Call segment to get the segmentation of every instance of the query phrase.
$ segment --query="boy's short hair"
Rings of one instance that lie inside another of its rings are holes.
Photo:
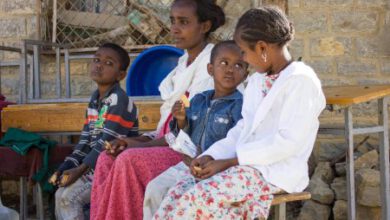
[[[221,48],[226,47],[234,48],[238,48],[239,51],[240,49],[239,47],[234,40],[225,40],[227,41],[222,41],[216,44],[213,48],[211,52],[210,58],[210,62],[212,65],[218,55],[219,52]]]
[[[104,43],[98,48],[109,48],[115,51],[118,55],[120,59],[120,70],[125,71],[126,71],[130,63],[130,59],[126,50],[120,46],[114,43]]]

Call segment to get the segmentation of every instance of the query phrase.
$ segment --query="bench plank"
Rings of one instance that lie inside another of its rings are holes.
[[[283,203],[291,202],[293,201],[308,200],[311,198],[311,194],[308,192],[301,192],[299,193],[283,194],[279,194],[275,195],[273,201],[272,200],[272,205],[277,205]]]
[[[356,104],[369,101],[380,98],[385,96],[390,95],[390,85],[371,85],[367,86],[361,85],[348,85],[346,86],[334,86],[324,87],[323,90],[326,97],[326,101],[328,105],[347,105]]]
[[[58,103],[56,104],[31,104],[11,105],[3,109],[2,114],[2,126],[1,130],[4,132],[11,127],[25,129],[23,130],[34,132],[80,132],[85,121],[85,110],[87,106],[87,103]],[[162,103],[161,101],[136,101],[135,103],[137,106],[139,114],[139,127],[140,131],[147,131],[154,130],[157,126],[160,116],[160,107]]]

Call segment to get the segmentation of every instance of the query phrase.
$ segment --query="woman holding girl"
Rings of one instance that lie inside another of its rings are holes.
[[[207,65],[210,59],[210,54],[213,44],[208,43],[208,36],[225,22],[225,16],[221,8],[212,0],[176,0],[172,3],[170,16],[171,24],[171,33],[177,47],[185,50],[185,54],[179,58],[178,65],[162,82],[159,89],[164,102],[160,110],[161,117],[156,131],[136,138],[128,138],[112,142],[112,150],[102,153],[98,160],[95,171],[95,178],[93,183],[91,203],[91,219],[142,219],[142,212],[144,192],[148,182],[168,168],[181,161],[181,155],[167,147],[164,135],[169,131],[170,111],[173,105],[182,95],[186,94],[191,98],[198,93],[213,88],[213,81],[207,71]]]
[[[312,68],[301,62],[293,62],[286,46],[293,37],[293,26],[282,11],[273,7],[262,7],[248,11],[239,19],[234,36],[235,40],[243,52],[243,58],[259,72],[251,76],[245,90],[242,111],[243,118],[228,133],[226,138],[215,143],[200,156],[191,162],[191,176],[178,182],[167,194],[155,215],[153,219],[267,219],[274,194],[282,190],[290,193],[304,191],[309,181],[307,162],[313,147],[319,125],[318,117],[325,106],[325,101],[320,82]]]

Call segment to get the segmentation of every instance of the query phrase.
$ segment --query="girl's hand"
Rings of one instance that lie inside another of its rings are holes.
[[[232,166],[230,160],[214,160],[207,162],[203,168],[198,172],[197,173],[197,177],[200,179],[206,179],[212,176],[229,168]]]
[[[189,168],[191,164],[191,163],[193,160],[194,159],[189,156],[185,154],[182,154],[182,159],[186,166],[187,165]]]
[[[191,174],[196,178],[199,178],[198,174],[200,170],[202,170],[209,161],[213,161],[214,160],[211,156],[207,155],[200,157],[192,160],[191,164],[190,165]]]
[[[179,100],[180,101],[176,101],[172,108],[172,115],[176,120],[181,121],[185,121],[186,117],[185,107],[183,101]]]
[[[89,168],[85,165],[83,164],[75,168],[64,171],[60,178],[59,182],[59,186],[61,187],[65,187],[70,185],[72,184],[80,178],[88,169]]]

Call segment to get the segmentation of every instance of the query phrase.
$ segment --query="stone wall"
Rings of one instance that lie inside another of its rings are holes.
[[[390,71],[389,67],[390,55],[390,43],[386,38],[390,33],[390,2],[387,0],[313,0],[309,1],[303,0],[289,0],[288,5],[289,8],[288,13],[296,28],[296,38],[292,45],[293,54],[297,57],[302,57],[302,59],[312,65],[321,78],[324,85],[357,84],[361,84],[390,83]]]
[[[14,0],[10,1],[4,0],[0,0],[0,45],[5,46],[9,46],[20,47],[20,41],[23,39],[40,39],[40,33],[44,30],[39,30],[40,9],[37,3],[39,0]],[[17,101],[19,72],[17,67],[0,67],[0,71],[1,93],[7,96],[11,101]],[[0,61],[7,61],[14,60],[19,58],[19,53],[11,52],[6,52],[0,51]]]

